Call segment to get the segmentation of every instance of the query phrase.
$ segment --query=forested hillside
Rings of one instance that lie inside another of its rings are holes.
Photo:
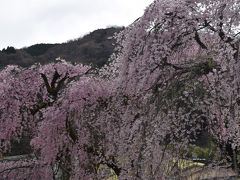
[[[52,62],[57,58],[60,57],[67,60],[71,62],[79,62],[85,64],[92,64],[99,67],[105,64],[110,55],[113,53],[114,45],[115,41],[111,38],[114,34],[119,32],[123,28],[117,27],[111,27],[109,28],[96,30],[88,34],[83,37],[63,43],[59,44],[37,44],[27,47],[20,49],[16,49],[13,47],[9,47],[5,48],[0,51],[0,68],[10,64],[21,65],[19,66],[27,67],[35,63],[39,63],[44,64]]]

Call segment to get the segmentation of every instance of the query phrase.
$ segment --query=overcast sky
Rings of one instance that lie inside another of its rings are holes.
[[[126,26],[142,15],[146,6],[147,6],[154,0],[1,0],[0,11],[0,49],[9,46],[13,46],[17,48],[21,48],[27,46],[38,43],[51,43],[64,42],[68,40],[80,37],[98,28],[105,28],[113,25],[122,26]]]

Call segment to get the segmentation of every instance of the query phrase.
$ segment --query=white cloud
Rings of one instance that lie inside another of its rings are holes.
[[[45,42],[46,43],[64,42],[70,39],[76,38],[96,29],[106,27],[112,25],[126,26],[142,15],[146,6],[150,4],[153,0],[20,0],[2,0],[0,8],[0,48],[2,48],[10,45],[19,48],[37,43]]]

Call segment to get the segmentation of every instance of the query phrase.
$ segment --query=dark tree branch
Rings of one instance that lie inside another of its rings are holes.
[[[62,76],[60,75],[59,74],[55,68],[55,74],[54,72],[53,78],[51,83],[51,87],[55,87],[55,83],[57,82],[57,80]]]
[[[1,171],[0,170],[0,174],[4,173],[9,171],[10,172],[14,170],[21,169],[31,168],[33,166],[29,165],[25,165],[27,166],[14,167],[8,168]]]
[[[66,129],[70,138],[72,139],[74,143],[76,143],[78,139],[78,134],[76,128],[75,128],[73,123],[75,122],[72,122],[67,116],[66,122],[66,126],[65,124],[66,128]]]
[[[51,92],[51,88],[49,84],[48,80],[45,74],[41,73],[41,76],[43,80],[48,92]]]
[[[52,103],[50,102],[39,102],[41,103],[37,103],[35,106],[34,105],[32,109],[30,109],[31,114],[34,115],[40,110],[47,107],[52,105]]]
[[[64,77],[61,80],[60,78],[61,76],[55,68],[55,71],[51,82],[49,85],[49,82],[45,74],[41,73],[41,76],[43,80],[46,87],[48,93],[56,100],[57,97],[60,90],[64,88],[64,85],[69,83],[74,80],[90,73],[93,69],[94,68],[90,68],[84,73],[80,75],[75,76],[70,78],[68,73],[66,73]],[[34,115],[40,110],[47,107],[52,105],[54,103],[52,102],[44,102],[42,98],[38,95],[39,102],[38,103],[34,105],[32,109],[30,109],[31,114]]]
[[[53,93],[51,94],[55,97],[53,98],[57,98],[57,95],[60,90],[61,90],[64,85],[65,80],[68,78],[68,73],[66,73],[64,77],[58,82],[56,87],[52,87],[53,89]]]
[[[117,165],[115,161],[115,158],[112,156],[108,157],[110,158],[108,160],[102,153],[104,160],[105,158],[105,161],[101,161],[100,164],[105,164],[106,165],[114,171],[117,176],[119,176],[121,172],[122,169],[119,167]]]
[[[194,38],[197,43],[199,44],[202,49],[206,49],[207,50],[208,49],[206,45],[202,42],[198,33],[196,29],[195,31],[195,35]]]

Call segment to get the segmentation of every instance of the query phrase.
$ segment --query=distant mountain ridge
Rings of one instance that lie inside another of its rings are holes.
[[[124,27],[111,27],[109,28],[96,30],[80,38],[63,43],[59,44],[37,44],[24,48],[20,49],[16,49],[12,47],[8,47],[0,52],[0,67],[3,67],[7,65],[12,64],[19,65],[23,67],[27,67],[36,63],[47,64],[45,63],[53,62],[56,58],[60,57],[67,60],[67,61],[86,64],[92,64],[95,66],[100,67],[104,65],[107,61],[110,56],[114,51],[114,47],[115,40],[112,38],[114,34],[120,32]]]

